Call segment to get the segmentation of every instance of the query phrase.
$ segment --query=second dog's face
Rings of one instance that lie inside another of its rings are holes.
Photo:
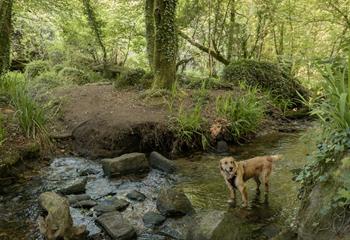
[[[220,169],[228,178],[233,176],[236,175],[237,167],[237,163],[236,163],[234,158],[232,157],[226,157],[220,160]]]

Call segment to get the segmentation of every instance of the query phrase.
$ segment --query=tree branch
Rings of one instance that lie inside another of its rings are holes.
[[[184,33],[182,31],[178,31],[179,36],[180,36],[187,41],[192,45],[196,47],[202,51],[207,53],[213,57],[217,60],[225,65],[228,65],[230,62],[219,53],[213,50],[208,48],[209,47],[204,46],[192,39]]]

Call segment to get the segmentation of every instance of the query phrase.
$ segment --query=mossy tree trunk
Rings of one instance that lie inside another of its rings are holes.
[[[154,6],[155,0],[146,0],[145,3],[145,19],[146,31],[147,51],[147,55],[150,68],[152,72],[154,69],[154,54],[155,34],[155,29],[154,10]]]
[[[234,37],[236,33],[235,32],[236,17],[235,0],[232,0],[232,2],[230,2],[230,19],[228,36],[227,49],[227,59],[229,62],[232,58],[233,53],[234,49],[234,41],[235,41]]]
[[[7,71],[9,69],[10,65],[10,38],[12,27],[12,20],[11,22],[12,14],[12,9],[13,1],[11,0],[0,0],[0,75]]]
[[[154,86],[159,88],[163,88],[170,89],[175,82],[176,72],[176,60],[178,48],[177,33],[175,24],[175,20],[177,0],[155,0],[154,3],[155,36],[154,43]]]

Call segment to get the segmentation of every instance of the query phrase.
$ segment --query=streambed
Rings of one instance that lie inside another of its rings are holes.
[[[223,156],[212,154],[203,154],[176,160],[179,171],[173,175],[166,175],[159,171],[153,170],[142,178],[126,178],[111,180],[104,177],[101,166],[98,162],[79,158],[57,158],[50,165],[32,174],[30,180],[8,187],[6,195],[0,197],[0,240],[11,239],[42,239],[36,227],[36,220],[39,213],[37,199],[41,192],[54,190],[59,188],[69,180],[80,177],[84,171],[89,173],[86,192],[94,200],[101,201],[115,195],[130,202],[129,206],[122,214],[135,228],[140,239],[172,239],[185,237],[185,230],[192,222],[192,218],[184,217],[180,219],[168,219],[163,225],[163,230],[155,232],[143,225],[142,217],[148,211],[156,210],[156,198],[161,187],[172,186],[183,189],[198,213],[210,211],[222,212],[225,216],[214,232],[215,239],[269,239],[278,233],[283,226],[291,224],[298,205],[297,194],[298,184],[292,181],[293,174],[292,170],[302,167],[308,154],[313,150],[313,140],[308,136],[313,134],[314,128],[294,133],[280,133],[259,137],[251,143],[231,148],[233,155],[239,160],[248,158],[258,155],[283,154],[285,159],[276,163],[270,181],[271,185],[269,198],[266,202],[262,194],[257,196],[255,192],[255,181],[249,181],[248,186],[250,205],[250,209],[243,209],[238,206],[234,207],[227,204],[228,192],[218,169],[218,160]],[[98,239],[107,239],[94,222],[94,213],[89,210],[70,208],[75,224],[86,224],[91,235]],[[131,201],[126,198],[126,194],[132,190],[138,190],[146,195],[146,200],[142,202]],[[240,236],[235,235],[233,228],[240,228]],[[238,204],[241,203],[239,194],[237,194]]]

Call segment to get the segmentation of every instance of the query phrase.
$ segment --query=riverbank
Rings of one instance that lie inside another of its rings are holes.
[[[211,90],[204,96],[199,123],[199,129],[182,129],[190,134],[197,131],[199,136],[193,136],[191,143],[183,143],[177,133],[176,120],[181,117],[185,118],[183,124],[198,124],[187,121],[196,121],[189,116],[180,116],[179,109],[183,109],[190,114],[196,108],[199,94],[198,90],[178,90],[177,97],[159,94],[150,95],[143,91],[133,90],[116,90],[110,85],[87,85],[55,90],[53,94],[55,99],[60,99],[61,103],[59,117],[55,120],[54,125],[50,132],[51,137],[61,144],[62,152],[91,158],[114,157],[124,153],[136,151],[143,152],[149,152],[155,150],[169,156],[178,156],[186,152],[191,152],[204,149],[201,143],[203,135],[208,144],[208,149],[214,150],[218,141],[225,140],[232,144],[236,141],[244,142],[257,136],[275,132],[287,132],[294,131],[300,128],[297,114],[291,110],[289,114],[284,114],[269,102],[263,119],[258,124],[258,128],[238,139],[220,136],[212,138],[210,130],[220,117],[217,113],[216,99],[223,96],[234,96],[238,97],[245,92],[238,88],[227,90]]]

